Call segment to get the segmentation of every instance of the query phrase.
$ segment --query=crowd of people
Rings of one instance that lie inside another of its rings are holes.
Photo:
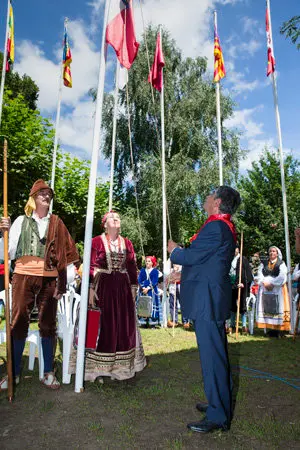
[[[193,323],[199,349],[207,404],[199,403],[197,409],[207,414],[202,421],[188,424],[188,428],[194,431],[204,433],[219,429],[225,431],[229,429],[232,417],[232,383],[228,358],[226,333],[232,333],[236,325],[238,309],[241,317],[242,332],[247,334],[247,301],[251,293],[256,297],[256,327],[263,329],[268,336],[279,336],[290,331],[291,325],[291,314],[287,283],[287,268],[279,248],[272,245],[268,250],[268,256],[262,259],[257,252],[249,263],[246,257],[240,255],[235,228],[231,218],[241,202],[238,191],[226,186],[221,186],[206,198],[204,205],[208,218],[202,227],[192,238],[188,248],[169,240],[168,247],[170,258],[165,270],[168,298],[168,327],[178,327],[180,307],[182,327],[188,331]],[[118,213],[111,211],[104,215],[101,225],[103,232],[92,240],[90,275],[89,308],[100,311],[97,327],[97,338],[94,348],[86,348],[85,369],[85,380],[103,382],[103,377],[109,377],[114,380],[124,380],[132,378],[147,366],[139,326],[154,327],[163,323],[162,300],[162,275],[155,256],[145,256],[145,266],[138,270],[133,245],[130,240],[120,235],[121,219]],[[0,232],[9,231],[9,257],[14,263],[12,278],[12,311],[11,324],[14,382],[20,383],[21,361],[33,306],[38,308],[38,324],[41,336],[45,370],[41,383],[49,389],[58,389],[60,385],[53,368],[55,348],[57,302],[66,291],[68,266],[76,265],[79,282],[81,275],[80,258],[74,242],[61,219],[48,211],[55,192],[42,180],[38,180],[33,184],[25,210],[25,215],[19,216],[12,225],[9,218],[2,218],[0,222]],[[74,373],[76,364],[76,352],[72,351],[70,373]],[[300,279],[300,269],[298,263],[292,276],[295,283]],[[296,230],[296,248],[300,254],[300,230]],[[0,382],[0,390],[7,389],[8,381],[7,375]],[[2,238],[0,244],[0,259],[4,260]],[[80,282],[76,288],[80,293]]]

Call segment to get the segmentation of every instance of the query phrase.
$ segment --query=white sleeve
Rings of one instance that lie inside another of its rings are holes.
[[[13,259],[14,261],[18,243],[20,237],[22,225],[24,217],[25,216],[19,216],[13,223],[10,229],[9,236],[9,256],[12,261]]]
[[[300,277],[300,275],[299,264],[297,264],[293,272],[292,276],[292,280],[294,281],[298,281],[298,280]]]
[[[171,261],[169,257],[164,268],[165,274],[167,277],[171,272]]]
[[[263,264],[261,263],[258,268],[257,276],[255,278],[256,282],[260,285],[262,284],[264,280],[264,276],[262,272],[263,268]]]

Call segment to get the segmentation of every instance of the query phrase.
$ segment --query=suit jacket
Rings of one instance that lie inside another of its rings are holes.
[[[227,224],[219,219],[206,224],[199,233],[197,237],[191,244],[189,248],[175,248],[171,254],[170,258],[172,262],[183,266],[181,278],[181,305],[184,316],[192,319],[201,318],[210,321],[225,321],[230,315],[232,287],[230,282],[229,273],[234,253],[235,243],[232,232]]]

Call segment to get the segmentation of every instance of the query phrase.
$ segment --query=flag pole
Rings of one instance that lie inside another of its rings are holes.
[[[219,185],[222,186],[223,184],[223,163],[222,165],[223,159],[222,149],[221,128],[221,121],[220,100],[220,81],[218,81],[214,84],[216,84],[216,105],[217,127],[218,144],[219,166]],[[217,29],[217,13],[218,12],[214,11],[214,24],[216,31]]]
[[[83,391],[84,363],[85,351],[86,325],[89,285],[89,279],[91,252],[91,246],[93,226],[94,211],[98,161],[100,146],[100,138],[102,122],[102,114],[105,74],[106,62],[106,51],[105,46],[106,28],[108,19],[109,5],[108,0],[106,0],[104,14],[102,42],[100,60],[100,64],[97,93],[92,152],[90,171],[89,186],[86,218],[84,248],[82,285],[80,310],[78,344],[76,369],[75,392],[79,393]]]
[[[55,177],[56,165],[57,155],[57,151],[59,135],[60,112],[61,108],[62,91],[63,79],[62,80],[63,74],[63,64],[60,69],[60,74],[59,87],[58,96],[57,111],[56,116],[55,135],[54,142],[53,155],[52,166],[51,183],[51,187],[54,191]],[[53,201],[52,199],[49,212],[52,213],[53,205]]]
[[[0,127],[1,125],[2,116],[3,100],[4,94],[5,78],[6,74],[7,54],[7,46],[9,27],[9,14],[11,1],[9,0],[8,0],[7,13],[6,31],[5,36],[5,41],[3,55],[3,59],[2,74],[0,90]]]
[[[115,158],[116,136],[117,117],[118,107],[118,102],[119,84],[120,64],[118,58],[117,60],[115,80],[114,106],[113,123],[112,147],[111,164],[110,181],[109,204],[109,211],[113,210],[112,209],[113,197],[114,172]]]
[[[286,194],[284,165],[283,150],[281,127],[280,116],[279,112],[278,99],[276,76],[273,70],[272,74],[272,80],[274,103],[275,112],[276,124],[278,139],[279,148],[280,164],[282,195],[283,205],[284,219],[285,241],[286,251],[287,267],[288,271],[287,278],[289,295],[290,303],[290,310],[292,316],[292,294],[291,271],[291,258],[289,236],[289,227],[288,222],[287,203]],[[267,5],[269,20],[269,26],[273,56],[274,56],[273,40],[272,35],[271,15],[270,8],[270,0],[267,0]],[[291,330],[293,333],[293,317],[291,317]]]
[[[7,230],[4,233],[4,273],[5,295],[5,306],[6,334],[6,345],[7,365],[8,387],[8,398],[9,402],[12,402],[13,396],[13,380],[12,357],[12,342],[11,338],[10,317],[10,311],[11,303],[10,305],[9,284],[9,234]],[[3,216],[8,219],[8,196],[7,173],[8,173],[7,166],[7,152],[8,146],[6,137],[4,138],[3,153]]]
[[[162,87],[160,95],[161,117],[161,133],[162,155],[162,204],[163,226],[163,299],[162,303],[163,317],[163,327],[167,327],[167,298],[166,293],[167,259],[167,234],[166,199],[166,188],[165,165],[165,133],[164,110],[164,86],[163,67],[162,69]],[[162,38],[161,25],[159,29],[160,37],[160,44],[162,48]]]
[[[55,136],[54,140],[53,159],[52,164],[51,187],[54,191],[55,177],[56,167],[57,153],[59,134],[60,113],[61,109],[62,92],[63,80],[63,76],[64,64],[62,60],[60,71],[59,85],[58,96],[57,111],[56,115]],[[53,207],[53,199],[52,199],[49,212],[52,213]],[[64,25],[64,30],[67,25],[68,20],[69,19],[65,18]]]

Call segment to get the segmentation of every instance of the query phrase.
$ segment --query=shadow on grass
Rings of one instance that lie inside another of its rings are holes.
[[[296,390],[281,382],[266,378],[252,378],[252,372],[247,372],[244,367],[252,368],[283,377],[298,378],[300,373],[300,339],[295,343],[289,338],[280,340],[268,339],[258,335],[254,337],[229,338],[229,354],[233,372],[235,407],[235,413],[230,432],[202,436],[187,431],[186,423],[203,417],[194,407],[199,400],[205,400],[198,353],[194,333],[177,330],[174,336],[167,330],[142,330],[143,341],[148,360],[148,367],[133,379],[121,382],[105,379],[104,384],[86,383],[84,395],[74,394],[74,379],[70,385],[63,385],[59,392],[52,392],[39,385],[37,368],[34,373],[28,371],[28,357],[23,358],[23,380],[16,390],[14,404],[9,406],[4,393],[0,393],[1,422],[0,431],[2,448],[65,448],[129,448],[145,449],[150,448],[177,449],[206,447],[210,449],[279,448],[282,444],[287,448],[297,448],[300,432],[298,425],[300,417],[300,408]],[[61,363],[58,357],[57,374],[61,378]]]

